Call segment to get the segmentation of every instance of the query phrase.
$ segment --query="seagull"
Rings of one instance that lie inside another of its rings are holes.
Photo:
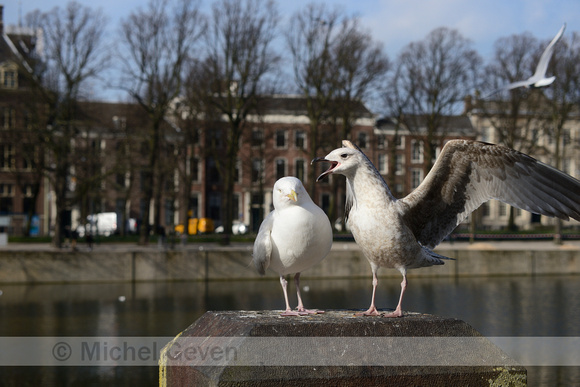
[[[444,257],[432,251],[458,225],[473,211],[489,199],[496,199],[521,209],[535,213],[567,220],[571,217],[580,221],[580,181],[521,152],[499,145],[467,140],[452,140],[446,143],[432,169],[419,186],[406,197],[399,199],[395,198],[376,168],[361,150],[349,141],[344,140],[342,148],[335,149],[323,158],[315,158],[312,162],[330,162],[330,167],[318,177],[317,181],[331,174],[341,174],[346,176],[346,211],[347,223],[356,241],[370,264],[373,276],[371,306],[361,315],[380,315],[375,305],[375,293],[378,282],[377,273],[380,266],[399,270],[403,277],[399,301],[396,309],[384,317],[401,317],[403,297],[407,286],[407,269],[443,264]]]
[[[273,189],[273,200],[274,210],[265,218],[260,227],[253,248],[253,262],[258,272],[263,275],[269,266],[279,274],[287,309],[280,315],[285,316],[293,316],[322,313],[322,311],[305,309],[300,294],[299,280],[300,273],[323,260],[331,249],[333,236],[329,220],[325,213],[313,202],[300,180],[295,177],[283,177],[276,182]],[[287,282],[284,275],[295,273],[295,280],[298,302],[297,310],[293,311],[290,307],[287,292]]]
[[[542,54],[536,68],[535,72],[531,77],[524,81],[520,81],[508,84],[508,85],[494,91],[487,95],[486,98],[502,90],[509,90],[521,87],[532,88],[539,88],[546,87],[552,84],[556,78],[555,75],[546,79],[546,73],[549,62],[553,54],[555,44],[559,41],[563,34],[566,27],[565,22],[559,31],[546,48]]]

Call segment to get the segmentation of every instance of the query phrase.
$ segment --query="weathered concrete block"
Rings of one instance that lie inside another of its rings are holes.
[[[246,311],[229,311],[225,312],[208,312],[180,334],[161,351],[160,364],[160,386],[338,386],[372,386],[385,385],[408,386],[443,386],[458,385],[481,386],[526,386],[526,369],[518,365],[503,352],[466,323],[460,320],[408,312],[403,318],[361,317],[354,316],[354,311],[332,311],[322,314],[292,318],[280,317],[277,311],[250,312]]]

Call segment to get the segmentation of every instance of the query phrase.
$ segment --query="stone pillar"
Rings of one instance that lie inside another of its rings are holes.
[[[337,310],[322,314],[297,317],[280,317],[278,311],[239,311],[207,312],[160,351],[160,386],[336,386],[377,386],[381,385],[406,386],[443,386],[458,385],[481,386],[526,386],[526,369],[518,365],[497,347],[462,320],[408,312],[403,318],[357,317],[355,311]]]

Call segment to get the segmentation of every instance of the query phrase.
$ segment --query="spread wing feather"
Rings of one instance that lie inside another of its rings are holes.
[[[405,219],[406,224],[410,227],[418,241],[426,247],[433,248],[473,211],[489,199],[496,199],[516,207],[535,213],[566,220],[573,218],[580,221],[580,181],[525,154],[503,146],[464,140],[453,140],[446,144],[432,169],[421,184],[406,197],[397,202]]]
[[[269,266],[272,252],[272,245],[271,234],[274,221],[275,211],[272,211],[263,221],[260,227],[253,246],[253,263],[259,274],[264,275]]]

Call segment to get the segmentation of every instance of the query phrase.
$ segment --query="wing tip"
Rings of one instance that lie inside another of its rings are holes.
[[[267,262],[263,260],[256,259],[255,255],[253,258],[253,262],[258,274],[263,275],[261,276],[265,275],[267,266]]]

